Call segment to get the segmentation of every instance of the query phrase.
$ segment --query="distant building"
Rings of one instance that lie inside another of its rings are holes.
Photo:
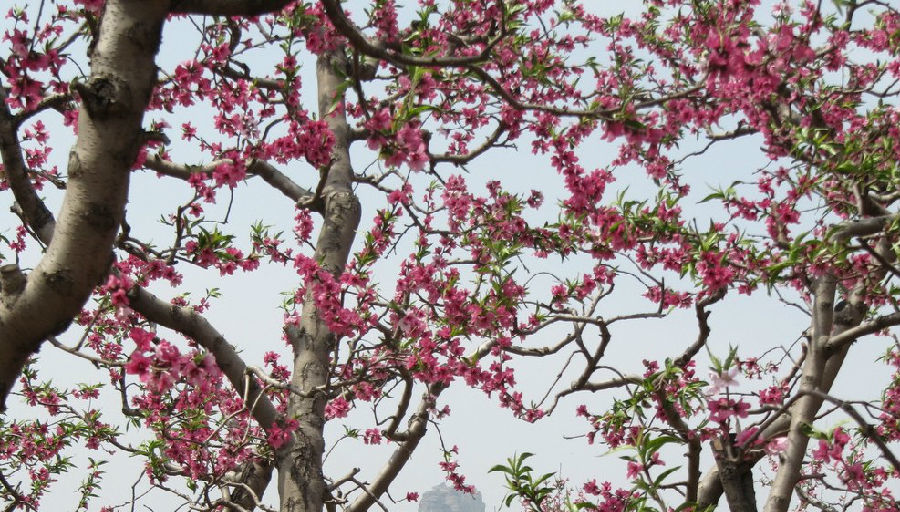
[[[486,507],[484,502],[482,501],[481,494],[477,492],[473,494],[457,491],[445,484],[438,484],[430,490],[424,493],[420,498],[418,512],[485,512]]]

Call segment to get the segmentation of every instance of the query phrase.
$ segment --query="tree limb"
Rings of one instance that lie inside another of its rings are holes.
[[[366,38],[346,15],[339,0],[322,0],[322,4],[328,17],[337,30],[348,39],[350,44],[356,51],[369,57],[377,58],[401,66],[434,67],[460,67],[485,62],[489,57],[490,52],[505,34],[502,33],[487,44],[482,52],[477,55],[458,57],[422,57],[407,55],[391,51],[384,47],[374,45]]]
[[[684,367],[699,351],[707,342],[711,331],[708,322],[710,312],[705,310],[707,307],[721,300],[727,292],[727,288],[722,288],[717,291],[705,297],[697,302],[695,309],[699,330],[697,338],[694,343],[687,348],[680,356],[673,361],[674,366]]]
[[[882,231],[887,225],[900,220],[900,214],[896,213],[861,219],[835,225],[830,232],[828,239],[837,242],[844,242],[854,237],[872,235]]]
[[[252,415],[263,428],[269,429],[275,424],[279,417],[274,405],[254,378],[248,378],[248,367],[231,344],[205,318],[189,307],[172,305],[160,299],[144,288],[134,287],[129,292],[129,306],[150,321],[174,330],[191,339],[209,351],[214,357],[218,366],[234,388],[245,400],[245,407],[249,408]]]
[[[258,176],[274,188],[296,203],[301,204],[315,204],[316,195],[314,192],[299,186],[286,175],[267,162],[260,160],[252,160],[247,165],[247,171],[252,175]],[[163,175],[187,181],[194,175],[199,174],[208,175],[221,165],[234,162],[229,159],[222,159],[195,166],[180,164],[154,156],[146,160],[144,167]]]
[[[342,71],[347,68],[346,58],[342,49],[319,55],[316,68],[319,114],[335,137],[330,164],[320,179],[319,192],[322,202],[323,221],[316,244],[314,258],[324,270],[335,276],[340,275],[346,266],[361,216],[361,206],[352,188],[354,175],[349,150],[349,127],[343,105],[344,100]],[[278,482],[282,510],[320,511],[330,495],[322,476],[322,461],[325,445],[324,436],[326,392],[320,391],[305,397],[292,394],[289,399],[287,415],[298,420],[299,425],[291,439],[277,454]],[[292,385],[303,393],[326,388],[331,384],[331,356],[340,338],[320,316],[311,281],[303,300],[299,325],[292,324],[285,327],[285,333],[294,351]]]
[[[830,337],[825,344],[824,347],[827,352],[831,352],[838,351],[854,342],[860,337],[879,332],[888,327],[900,325],[900,312],[896,312],[890,314],[877,317],[866,323],[851,327],[836,335]]]
[[[344,512],[364,512],[372,506],[388,488],[408,461],[427,430],[427,425],[430,415],[429,411],[434,407],[435,401],[444,388],[438,383],[433,383],[423,395],[416,412],[411,417],[409,427],[405,435],[405,439],[396,449],[371,483],[366,486],[363,492]]]
[[[56,223],[53,215],[36,193],[27,174],[27,167],[17,135],[17,122],[8,107],[6,89],[0,86],[0,156],[2,160],[7,181],[23,214],[24,220],[42,242],[46,244],[50,242]]]

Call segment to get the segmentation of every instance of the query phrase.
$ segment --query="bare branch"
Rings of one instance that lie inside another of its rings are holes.
[[[65,108],[72,101],[72,97],[68,94],[57,94],[42,98],[34,108],[26,111],[19,112],[15,117],[15,127],[19,126],[29,119],[46,110],[51,109],[55,110],[61,113],[65,112]]]
[[[344,476],[332,482],[329,486],[328,490],[333,491],[337,489],[342,485],[347,482],[353,480],[360,470],[358,467],[354,467]]]
[[[268,510],[261,502],[261,498],[271,480],[274,467],[272,461],[251,460],[244,463],[238,473],[229,476],[225,482],[228,487],[226,495],[229,499],[230,512],[241,509],[250,510],[257,508]]]
[[[276,79],[252,76],[248,73],[236,70],[234,68],[226,66],[213,68],[212,71],[224,77],[240,80],[241,79],[251,81],[257,87],[261,89],[280,89],[284,86],[282,81]]]
[[[410,425],[405,435],[406,439],[396,449],[371,483],[364,488],[364,493],[359,496],[350,506],[346,508],[344,512],[362,512],[368,510],[388,488],[408,461],[413,452],[426,432],[429,416],[429,412],[434,406],[436,399],[444,388],[440,383],[433,383],[423,395],[416,411],[410,419]]]
[[[696,341],[690,346],[677,358],[673,362],[674,366],[684,367],[699,351],[704,346],[705,346],[711,332],[708,321],[710,314],[705,308],[721,300],[727,292],[726,287],[721,289],[709,295],[697,302],[695,308],[699,331]]]
[[[145,161],[144,166],[160,174],[187,181],[195,174],[210,174],[220,166],[227,163],[232,163],[232,160],[228,159],[215,160],[206,164],[198,165],[190,165],[178,164],[171,161],[162,159],[157,154]]]
[[[315,199],[321,196],[312,191],[302,188],[284,174],[274,167],[266,162],[259,160],[254,160],[248,167],[248,171],[259,176],[266,182],[292,200],[296,203],[315,203]],[[309,208],[315,211],[321,211],[321,208]]]
[[[838,351],[854,342],[860,337],[879,332],[889,327],[893,326],[900,325],[900,311],[886,315],[877,317],[868,322],[857,326],[851,327],[836,335],[830,337],[827,341],[824,347],[826,351],[831,352]]]
[[[396,412],[390,419],[388,426],[384,432],[386,437],[393,440],[404,440],[397,437],[397,429],[402,418],[406,415],[409,405],[413,387],[413,382],[411,378],[407,376],[404,376],[404,386],[400,400],[397,406]]]
[[[639,384],[643,380],[637,376],[626,376],[599,382],[587,382],[577,387],[573,386],[568,389],[561,392],[557,395],[557,399],[568,395],[578,391],[588,391],[592,392],[621,387],[630,384]]]
[[[447,153],[438,155],[431,156],[433,162],[448,162],[456,164],[464,164],[469,162],[476,158],[495,145],[507,128],[501,122],[496,128],[479,146],[464,154],[451,154]]]
[[[829,239],[838,242],[843,242],[855,237],[872,235],[883,231],[887,225],[900,220],[900,214],[895,213],[893,214],[885,215],[857,220],[845,223],[838,224],[833,227],[829,235]]]

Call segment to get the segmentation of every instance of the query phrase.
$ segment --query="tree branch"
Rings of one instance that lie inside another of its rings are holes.
[[[261,499],[271,479],[274,466],[270,460],[252,460],[244,463],[239,473],[225,481],[228,489],[227,496],[232,504],[227,511],[234,512],[245,510],[249,511],[261,506]]]
[[[667,396],[665,390],[657,390],[656,397],[664,413],[667,421],[681,436],[688,445],[688,450],[686,455],[688,460],[688,472],[685,497],[687,503],[694,503],[697,501],[698,489],[700,478],[699,460],[702,447],[699,434],[688,426]]]
[[[810,390],[805,392],[813,395],[821,400],[825,400],[833,404],[838,407],[854,420],[859,426],[866,438],[872,440],[880,450],[882,454],[891,464],[894,469],[895,474],[900,474],[900,461],[892,451],[888,447],[874,426],[868,423],[857,410],[848,403],[844,401],[831,396],[818,390]]]
[[[338,31],[349,40],[350,45],[358,52],[367,56],[383,60],[401,66],[434,67],[461,67],[484,62],[488,59],[490,52],[497,43],[506,34],[502,33],[488,43],[482,52],[475,56],[453,57],[419,57],[397,53],[371,43],[345,14],[339,0],[322,0],[326,14]]]
[[[203,317],[190,308],[168,304],[143,288],[136,287],[129,291],[129,306],[151,321],[181,333],[209,351],[214,357],[217,365],[234,388],[244,399],[244,406],[264,429],[271,429],[280,416],[249,368],[231,344]],[[238,473],[227,480],[227,484],[235,488],[228,491],[231,511],[251,510],[257,507],[259,500],[271,480],[274,464],[273,460],[251,460],[244,463]]]
[[[752,473],[753,461],[744,460],[742,451],[733,445],[731,439],[714,438],[711,443],[718,469],[718,476],[727,499],[730,512],[756,512],[757,510]]]
[[[411,417],[409,427],[405,435],[405,439],[396,449],[371,483],[365,487],[364,491],[344,512],[364,512],[372,506],[388,488],[408,461],[413,452],[426,432],[430,409],[434,407],[436,399],[444,388],[440,383],[433,383],[423,395],[416,411]]]
[[[726,287],[721,289],[705,297],[697,302],[695,309],[699,332],[696,341],[691,345],[677,358],[673,362],[674,366],[684,367],[699,351],[707,342],[711,331],[708,322],[710,312],[705,309],[723,299],[727,291]]]
[[[221,159],[199,165],[190,165],[178,164],[174,162],[160,158],[157,154],[145,160],[144,167],[163,175],[187,181],[195,174],[200,174],[204,175],[209,174],[216,170],[219,166],[228,163],[232,163],[231,159]]]
[[[313,204],[318,195],[314,192],[299,186],[285,174],[266,162],[259,160],[255,160],[249,165],[248,169],[252,174],[257,175],[274,188],[298,204]],[[315,211],[321,211],[321,208],[309,208]]]
[[[866,323],[849,328],[838,334],[830,337],[825,344],[824,348],[828,353],[838,351],[854,342],[860,337],[867,335],[876,333],[892,326],[900,325],[900,312],[896,312],[890,314],[877,317]]]
[[[274,188],[296,203],[305,205],[315,203],[316,194],[313,192],[298,185],[286,175],[267,162],[260,160],[251,160],[247,166],[247,171],[252,175],[258,176]],[[234,162],[229,159],[222,159],[195,166],[180,164],[155,156],[147,159],[144,164],[146,168],[163,175],[187,181],[195,174],[210,174],[221,165]]]
[[[254,378],[250,377],[248,367],[232,345],[202,316],[189,307],[172,305],[162,300],[144,288],[134,287],[128,293],[130,307],[151,321],[176,331],[189,338],[206,349],[215,357],[216,363],[236,391],[246,400],[245,405],[259,424],[266,429],[270,429],[276,422],[279,417],[274,405]]]
[[[314,258],[324,270],[337,277],[342,273],[348,261],[361,216],[361,206],[352,188],[354,175],[349,150],[349,128],[343,105],[344,99],[342,70],[348,68],[343,48],[318,56],[316,67],[319,115],[334,135],[330,164],[321,177],[316,196],[321,198],[323,221],[316,244]],[[292,394],[288,402],[287,416],[298,419],[299,425],[291,439],[277,454],[278,482],[282,510],[321,510],[330,493],[321,477],[325,444],[324,436],[326,393],[320,390],[305,398]],[[318,306],[309,282],[304,298],[299,325],[287,325],[284,332],[294,351],[292,385],[304,393],[331,386],[331,356],[340,338],[319,315]]]
[[[7,181],[23,214],[24,220],[42,242],[46,244],[51,240],[56,224],[52,214],[36,193],[27,174],[27,167],[17,135],[17,125],[16,120],[9,110],[7,102],[7,93],[5,88],[0,87],[0,156],[2,160]]]
[[[830,232],[828,239],[837,242],[844,242],[854,237],[872,235],[882,231],[889,224],[900,220],[900,214],[895,213],[886,215],[861,219],[835,225]]]
[[[447,162],[460,165],[470,162],[496,145],[502,135],[506,132],[506,128],[501,121],[491,134],[478,146],[467,153],[463,154],[453,154],[447,153],[431,156],[432,162]]]

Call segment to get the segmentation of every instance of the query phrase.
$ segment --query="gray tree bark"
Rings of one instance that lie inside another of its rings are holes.
[[[292,439],[277,455],[278,485],[282,512],[316,512],[321,511],[328,492],[322,472],[322,459],[325,446],[323,434],[330,356],[338,339],[320,318],[311,292],[307,292],[303,306],[300,326],[286,328],[287,336],[294,350],[293,385],[303,395],[291,394],[286,417],[298,419],[299,427]],[[317,64],[318,105],[320,119],[325,119],[335,138],[332,161],[324,176],[325,184],[322,193],[324,204],[324,222],[318,238],[314,257],[321,266],[334,275],[339,275],[346,265],[360,219],[360,204],[352,189],[353,173],[349,153],[349,128],[343,108],[344,97],[339,94],[347,61],[341,50],[319,56]]]
[[[162,26],[169,9],[168,0],[108,0],[91,57],[91,73],[88,79],[74,86],[81,100],[78,124],[78,139],[69,157],[67,190],[54,230],[43,235],[52,238],[45,254],[34,270],[26,275],[13,266],[4,269],[6,275],[17,278],[3,281],[17,284],[2,290],[0,297],[0,406],[5,401],[28,358],[39,349],[46,337],[62,332],[85,303],[94,287],[102,282],[109,269],[111,248],[122,219],[127,198],[130,168],[140,147],[141,122],[156,79],[155,56],[159,48]],[[35,198],[24,169],[15,167],[15,139],[10,140],[9,119],[6,115],[2,139],[4,164],[10,161],[10,181],[15,182],[14,193],[27,219],[40,229],[48,225],[47,212]]]

